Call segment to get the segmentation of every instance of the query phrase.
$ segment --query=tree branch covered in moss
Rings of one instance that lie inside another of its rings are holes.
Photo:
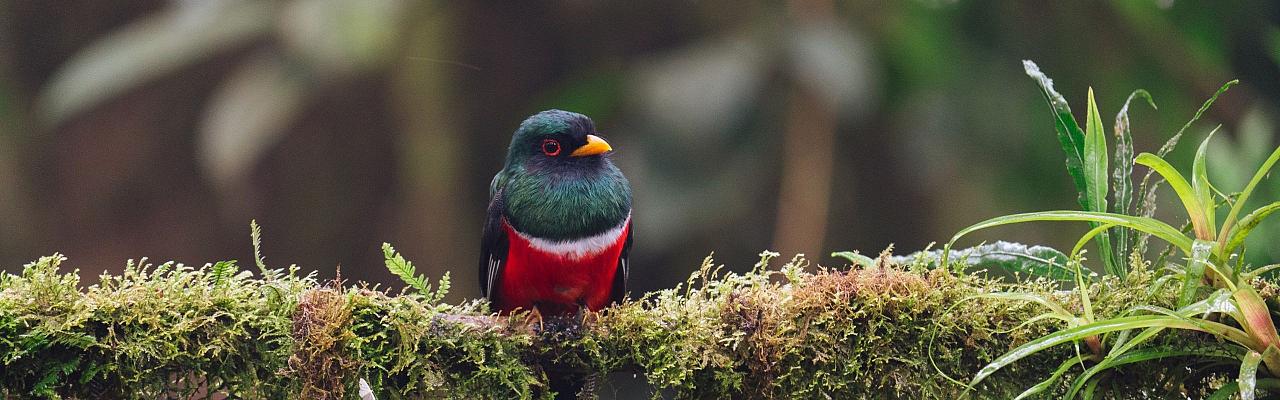
[[[345,286],[297,274],[297,269],[273,270],[258,278],[229,261],[196,268],[170,263],[130,262],[121,276],[103,275],[99,283],[82,289],[76,270],[66,271],[58,254],[27,265],[20,275],[0,275],[0,398],[222,398],[355,398],[360,378],[367,380],[378,399],[453,398],[548,398],[546,371],[553,369],[587,375],[621,371],[639,373],[665,397],[689,398],[1010,398],[1047,376],[1072,349],[1068,346],[1045,352],[970,389],[960,384],[993,358],[1060,325],[1047,319],[1024,324],[1040,313],[1039,305],[979,298],[977,294],[1014,290],[1054,296],[1070,308],[1080,306],[1048,280],[1011,284],[974,275],[960,275],[919,265],[892,265],[887,253],[874,265],[844,271],[819,268],[799,257],[780,264],[767,252],[750,273],[727,273],[708,258],[686,283],[607,310],[576,330],[532,324],[527,318],[492,316],[483,301],[443,305],[441,290],[393,294],[363,285]],[[1105,381],[1121,393],[1203,393],[1205,387],[1222,383],[1218,375],[1187,376],[1182,364],[1167,360],[1120,369],[1118,378]],[[1145,291],[1150,277],[1139,259],[1127,281],[1104,279],[1090,287],[1098,313],[1115,315],[1133,304],[1171,304],[1176,294],[1167,290]],[[1172,335],[1151,346],[1215,346],[1212,336]]]

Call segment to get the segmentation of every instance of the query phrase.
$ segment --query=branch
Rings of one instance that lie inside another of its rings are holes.
[[[1049,321],[1021,325],[1041,312],[1035,305],[971,298],[973,294],[1015,290],[1054,296],[1056,287],[1043,281],[1012,285],[985,278],[925,269],[924,265],[879,267],[842,271],[817,269],[798,257],[773,270],[767,252],[752,273],[724,273],[708,259],[686,283],[606,310],[579,326],[551,318],[539,324],[526,318],[490,315],[483,300],[451,305],[433,301],[440,293],[395,295],[363,286],[345,287],[280,270],[260,279],[222,264],[214,277],[211,265],[196,269],[178,264],[130,263],[121,276],[104,276],[99,284],[81,290],[77,273],[59,273],[60,255],[29,264],[20,276],[0,274],[0,397],[129,398],[228,396],[247,398],[342,398],[356,395],[362,377],[378,399],[419,398],[548,398],[546,371],[591,375],[633,370],[652,385],[681,398],[793,398],[832,397],[957,398],[975,393],[949,379],[967,379],[995,355],[1059,326]],[[1008,399],[1047,376],[1051,362],[1074,354],[1070,346],[1044,352],[976,388],[984,396]],[[1115,315],[1135,303],[1165,304],[1174,296],[1137,290],[1151,274],[1138,273],[1128,281],[1104,280],[1095,306],[1099,315]],[[1122,369],[1128,375],[1110,385],[1156,385],[1173,364]],[[1163,335],[1168,340],[1214,344],[1209,336]],[[1058,297],[1070,309],[1072,300]]]

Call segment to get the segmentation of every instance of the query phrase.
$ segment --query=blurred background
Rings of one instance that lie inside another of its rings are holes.
[[[490,177],[501,167],[509,136],[522,119],[542,109],[559,108],[588,114],[617,150],[615,160],[633,182],[637,235],[632,276],[635,292],[674,286],[709,254],[741,271],[764,249],[807,254],[823,265],[838,265],[829,252],[854,249],[873,254],[892,244],[903,254],[945,240],[962,227],[999,214],[1077,207],[1047,106],[1019,60],[1036,60],[1083,118],[1086,88],[1094,87],[1107,128],[1132,89],[1149,89],[1160,108],[1132,106],[1136,148],[1153,152],[1224,82],[1241,79],[1190,132],[1173,158],[1185,160],[1208,130],[1222,123],[1210,169],[1228,190],[1239,188],[1275,144],[1280,93],[1280,6],[1270,1],[991,2],[987,1],[560,1],[556,2],[440,1],[29,0],[0,2],[0,266],[13,271],[39,256],[63,251],[86,277],[121,268],[126,259],[144,257],[196,264],[232,258],[252,266],[249,220],[262,224],[266,260],[273,266],[295,264],[329,278],[340,265],[343,278],[396,284],[383,268],[379,244],[390,241],[432,279],[452,270],[454,300],[475,297],[478,244]],[[994,229],[970,240],[1006,239],[1068,248],[1087,227],[1046,223]],[[1251,252],[1279,260],[1280,246],[1254,242]],[[1280,198],[1280,182],[1271,180],[1258,201]]]

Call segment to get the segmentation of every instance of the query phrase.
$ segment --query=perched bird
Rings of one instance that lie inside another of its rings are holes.
[[[519,309],[535,311],[543,315],[568,315],[587,310],[599,310],[624,298],[628,273],[628,257],[632,242],[631,193],[628,181],[610,160],[611,146],[596,134],[593,122],[582,114],[558,110],[548,110],[536,114],[523,121],[513,136],[503,168],[492,180],[479,264],[481,289],[498,311],[506,313]]]

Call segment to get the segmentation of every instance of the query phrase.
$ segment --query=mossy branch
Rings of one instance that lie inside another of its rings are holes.
[[[1013,290],[1052,296],[1069,308],[1079,309],[1048,280],[1013,284],[916,265],[894,265],[886,252],[874,266],[849,270],[825,270],[797,257],[775,269],[767,252],[751,273],[726,273],[709,258],[684,284],[617,306],[591,318],[580,330],[530,323],[527,318],[493,316],[483,301],[441,304],[441,289],[399,296],[362,285],[346,286],[296,274],[296,269],[272,270],[258,278],[229,261],[195,268],[173,263],[130,262],[120,276],[104,275],[99,283],[82,289],[76,271],[60,272],[65,259],[58,254],[27,265],[20,275],[0,274],[0,398],[352,398],[362,377],[380,399],[435,398],[548,398],[546,370],[587,374],[627,371],[641,375],[668,396],[684,398],[1010,398],[1053,372],[1049,360],[1060,360],[1074,350],[1066,347],[1034,356],[1047,362],[1024,362],[971,389],[953,381],[966,380],[985,363],[1017,345],[1061,326],[1046,320],[1024,324],[1042,311],[1037,305],[985,299],[975,294]],[[1139,271],[1123,281],[1105,279],[1091,287],[1097,313],[1115,315],[1135,303],[1167,304],[1175,297],[1169,290],[1143,291],[1151,274]],[[1173,390],[1160,385],[1187,370],[1167,361],[1120,369],[1127,377],[1104,381],[1118,388],[1194,391],[1216,375],[1190,377]],[[1167,342],[1151,345],[1216,346],[1207,335],[1167,335]]]

